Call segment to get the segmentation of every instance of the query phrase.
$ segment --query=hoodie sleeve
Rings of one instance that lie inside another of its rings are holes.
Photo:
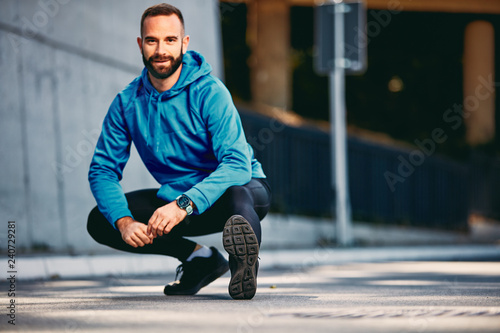
[[[231,186],[247,184],[251,179],[252,172],[251,163],[251,156],[245,136],[239,115],[234,105],[230,94],[226,87],[215,78],[213,84],[205,86],[199,93],[200,113],[206,125],[211,137],[214,154],[219,164],[215,171],[185,193],[196,205],[198,214],[202,213],[214,204],[217,199]]]
[[[101,135],[98,140],[92,161],[90,167],[88,176],[91,190],[96,200],[99,209],[116,230],[115,223],[119,218],[132,215],[128,208],[128,204],[122,188],[119,182],[122,178],[122,172],[130,156],[131,140],[123,115],[123,109],[118,95],[111,105],[103,123]]]

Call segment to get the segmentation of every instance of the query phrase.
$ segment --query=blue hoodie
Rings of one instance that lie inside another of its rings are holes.
[[[160,93],[153,87],[148,78],[147,69],[118,94],[112,103],[104,120],[101,134],[96,146],[89,172],[90,186],[100,210],[111,224],[116,228],[115,223],[121,217],[132,216],[120,183],[122,172],[129,158],[131,145],[133,141],[142,160],[149,171],[161,186],[156,196],[168,202],[172,201],[181,194],[186,194],[196,206],[195,214],[200,214],[207,210],[230,186],[247,184],[252,178],[265,178],[261,165],[254,157],[252,149],[246,140],[242,127],[240,118],[227,89],[218,79],[210,75],[211,67],[199,52],[189,51],[184,55],[182,70],[178,81],[170,90]]]

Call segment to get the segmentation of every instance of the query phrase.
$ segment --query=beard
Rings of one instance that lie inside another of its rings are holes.
[[[171,56],[152,56],[148,59],[146,59],[142,51],[142,56],[143,62],[145,66],[148,70],[151,75],[156,78],[161,80],[166,79],[172,75],[179,68],[182,63],[183,58],[182,45],[181,47],[181,51],[179,56],[175,58]],[[153,61],[170,61],[170,66],[155,66]]]

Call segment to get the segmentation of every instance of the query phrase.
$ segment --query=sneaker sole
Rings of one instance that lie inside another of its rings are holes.
[[[234,215],[226,222],[223,233],[223,244],[225,249],[236,266],[235,270],[231,272],[231,277],[228,289],[230,296],[234,299],[249,299],[253,298],[256,292],[257,285],[255,267],[258,259],[259,247],[257,238],[252,228],[246,219],[238,215]]]

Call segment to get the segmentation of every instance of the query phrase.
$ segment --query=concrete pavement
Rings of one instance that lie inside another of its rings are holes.
[[[163,295],[163,286],[174,279],[178,262],[174,259],[161,256],[133,255],[115,251],[97,255],[20,255],[16,257],[16,275],[12,281],[5,265],[6,278],[0,281],[0,303],[4,304],[0,313],[0,332],[165,332],[302,332],[499,332],[500,323],[500,244],[473,244],[464,244],[336,248],[274,249],[262,247],[257,296],[251,301],[233,301],[227,293],[229,273],[202,290],[198,295],[186,297],[168,297]],[[220,237],[205,240],[215,245]]]
[[[270,268],[302,265],[323,265],[340,263],[406,260],[475,260],[479,258],[500,258],[500,224],[483,222],[471,224],[469,234],[399,226],[380,226],[357,222],[353,224],[353,232],[355,243],[365,245],[351,248],[317,247],[321,243],[331,244],[331,240],[335,239],[335,230],[330,219],[314,219],[306,217],[270,214],[262,225],[264,238],[261,250],[261,267],[265,269]],[[95,249],[82,252],[77,255],[42,253],[19,256],[17,262],[19,272],[18,278],[24,280],[37,279],[95,277],[111,275],[164,274],[174,272],[179,262],[172,258],[150,255],[132,255],[117,251],[95,243]],[[214,246],[224,253],[220,232],[210,235],[190,238],[200,243]]]
[[[500,266],[497,261],[397,261],[393,262],[362,262],[314,265],[300,264],[279,269],[269,267],[260,271],[257,296],[251,301],[233,301],[227,293],[228,274],[201,290],[198,295],[183,297],[167,297],[162,294],[164,284],[174,278],[174,274],[141,276],[112,276],[97,278],[21,281],[17,283],[18,292],[15,298],[15,326],[8,323],[7,309],[2,305],[0,331],[11,332],[244,332],[492,332],[498,332],[500,325]],[[0,285],[2,292],[2,304],[8,304],[5,291],[9,287],[5,280]]]
[[[488,244],[465,245],[399,246],[371,247],[336,248],[327,247],[321,248],[268,250],[262,249],[260,256],[260,269],[270,269],[279,268],[283,269],[308,267],[322,265],[332,265],[357,262],[376,262],[387,261],[458,260],[464,261],[489,260],[500,260],[500,245]],[[112,254],[71,256],[67,255],[41,255],[21,256],[17,257],[17,278],[21,280],[72,278],[86,277],[92,278],[110,275],[119,276],[162,274],[169,274],[174,272],[179,263],[176,259],[157,255],[149,255],[129,254],[113,250]],[[224,255],[225,253],[220,243],[216,246]]]

